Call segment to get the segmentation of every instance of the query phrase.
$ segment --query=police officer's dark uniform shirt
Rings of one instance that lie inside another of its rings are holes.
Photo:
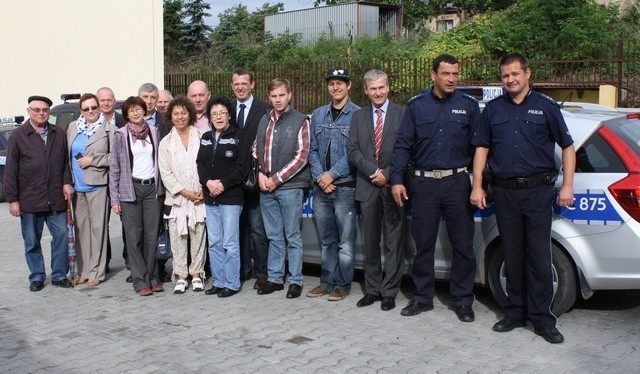
[[[562,149],[571,146],[573,142],[561,113],[559,106],[553,99],[534,91],[530,91],[524,100],[519,104],[514,103],[507,92],[489,102],[482,113],[482,120],[472,140],[474,146],[485,147],[491,149],[489,164],[492,173],[496,178],[505,179],[517,177],[529,177],[553,170],[557,167],[554,158],[554,147],[556,142]]]
[[[444,99],[439,99],[431,89],[426,89],[420,94],[411,99],[408,103],[397,138],[391,165],[390,180],[391,184],[401,184],[403,180],[403,174],[410,156],[413,160],[416,170],[441,170],[461,168],[471,165],[473,156],[473,148],[470,144],[471,139],[478,125],[481,116],[477,100],[469,95],[456,91]]]

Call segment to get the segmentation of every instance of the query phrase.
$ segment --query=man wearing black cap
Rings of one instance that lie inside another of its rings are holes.
[[[311,149],[309,159],[314,186],[313,197],[313,208],[322,245],[322,267],[321,284],[307,293],[307,297],[320,297],[328,294],[328,301],[338,301],[343,299],[349,294],[354,270],[354,257],[356,233],[355,188],[355,168],[349,160],[347,148],[349,140],[349,130],[352,114],[360,108],[352,102],[349,97],[351,82],[348,72],[343,69],[329,69],[325,77],[331,99],[330,103],[314,110],[311,120]]]
[[[66,136],[63,129],[48,123],[50,109],[52,102],[49,98],[41,96],[30,96],[28,100],[28,108],[29,120],[13,132],[8,143],[4,180],[5,195],[12,215],[21,218],[21,227],[25,248],[25,256],[30,272],[30,290],[34,292],[39,291],[43,288],[46,277],[44,260],[40,242],[45,221],[52,237],[51,248],[51,277],[53,285],[64,288],[70,287],[66,276],[68,269],[66,212],[67,200],[71,199],[74,193],[69,165]]]

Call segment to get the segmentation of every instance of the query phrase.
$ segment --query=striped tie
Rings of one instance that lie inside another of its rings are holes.
[[[378,165],[379,156],[381,147],[382,140],[383,126],[383,111],[379,108],[375,110],[377,117],[375,126],[374,130],[375,148],[375,153],[376,165]]]

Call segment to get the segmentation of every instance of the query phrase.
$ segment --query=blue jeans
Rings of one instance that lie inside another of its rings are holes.
[[[278,189],[271,193],[261,193],[260,198],[261,211],[269,243],[268,262],[268,280],[274,283],[283,284],[285,272],[285,259],[288,258],[289,274],[290,272],[289,283],[302,286],[303,282],[302,269],[302,247],[301,225],[304,194],[302,189]]]
[[[208,250],[209,254],[213,286],[223,288],[227,288],[236,291],[240,289],[240,255],[239,232],[239,220],[242,209],[242,205],[214,205],[206,204],[206,223],[209,246]]]
[[[354,268],[354,255],[356,235],[355,188],[351,187],[337,187],[335,191],[330,194],[324,193],[320,188],[315,187],[313,197],[313,209],[322,245],[322,261],[321,284],[324,289],[330,293],[335,287],[349,292],[353,278]]]
[[[42,254],[41,239],[45,221],[52,237],[51,246],[51,280],[56,281],[67,280],[66,275],[68,271],[68,234],[66,222],[66,211],[51,211],[31,213],[23,212],[21,216],[21,227],[25,250],[26,261],[30,271],[29,282],[40,281],[44,282],[46,278],[44,259]]]

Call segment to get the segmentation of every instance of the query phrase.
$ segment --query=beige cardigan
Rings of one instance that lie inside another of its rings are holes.
[[[113,146],[114,133],[117,129],[114,124],[105,124],[100,128],[89,139],[83,156],[92,156],[93,158],[90,166],[83,170],[84,182],[89,185],[107,185],[108,181],[109,159],[111,150]],[[77,125],[77,121],[73,121],[68,125],[67,134],[68,152],[70,153],[71,146],[78,133]],[[70,154],[69,158],[70,162],[76,162],[75,156]]]

